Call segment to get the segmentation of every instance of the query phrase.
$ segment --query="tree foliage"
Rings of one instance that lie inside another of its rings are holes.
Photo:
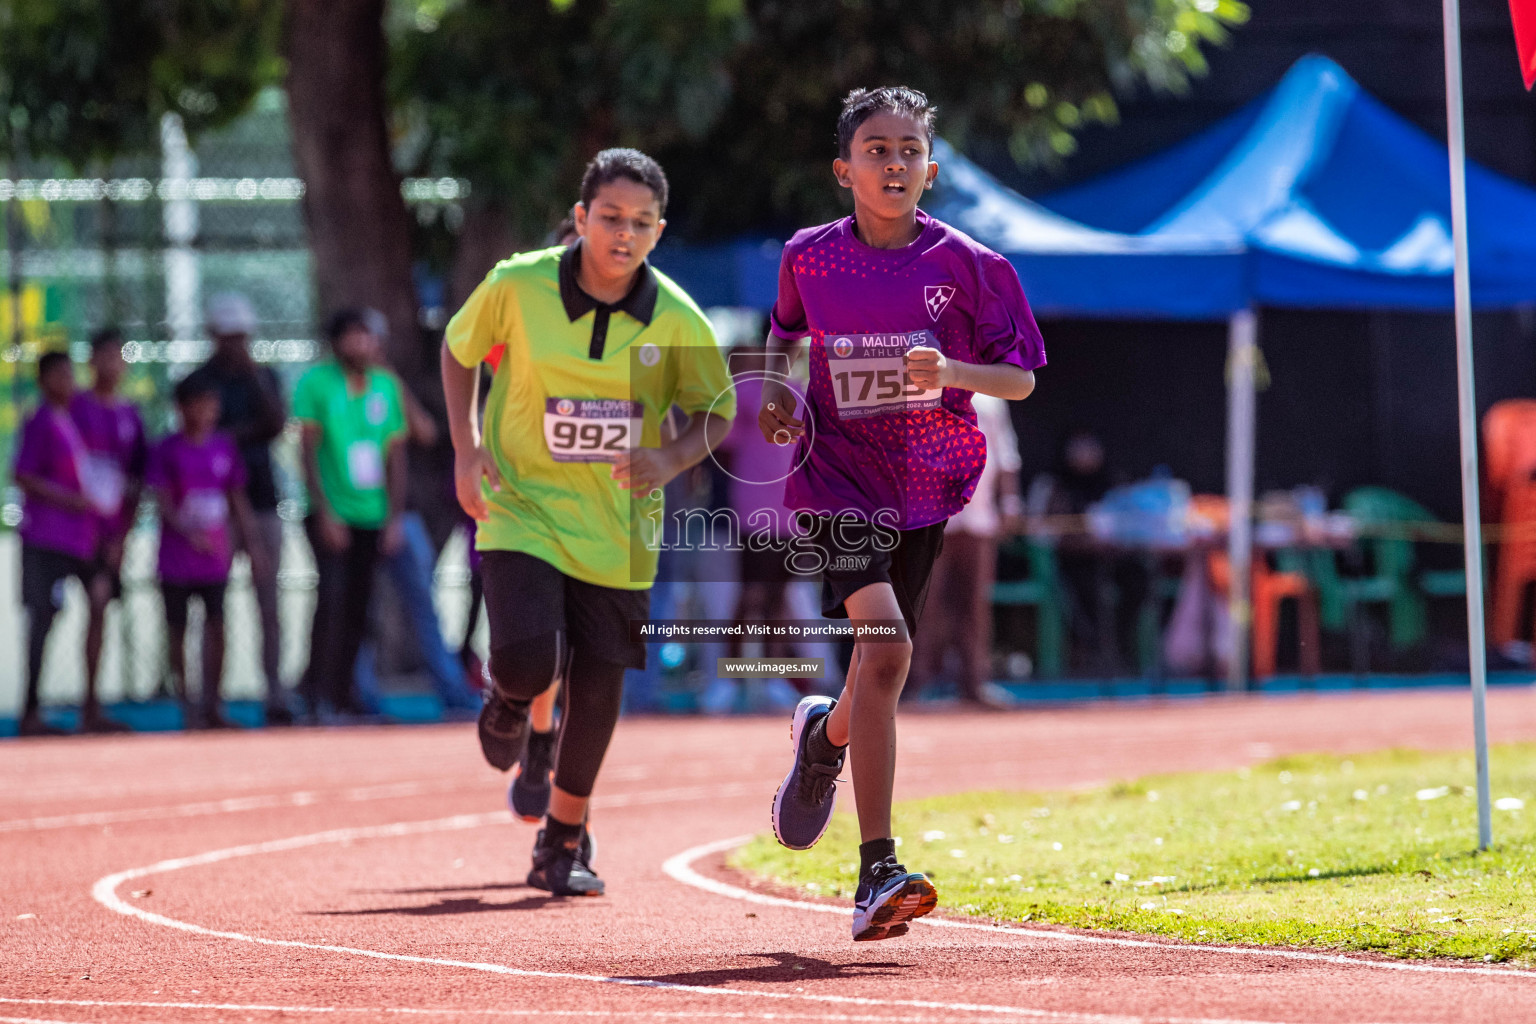
[[[1240,0],[765,0],[560,0],[511,4],[490,0],[395,0],[392,30],[394,65],[391,82],[405,158],[415,170],[463,175],[506,207],[527,237],[540,232],[570,203],[582,162],[603,145],[634,144],[660,156],[676,180],[682,228],[693,234],[713,234],[766,224],[793,224],[833,216],[839,199],[827,181],[835,118],[841,97],[854,87],[901,82],[922,88],[939,104],[941,131],[958,142],[973,136],[1004,138],[1020,166],[1055,161],[1071,153],[1078,128],[1117,119],[1117,99],[1143,88],[1177,93],[1206,68],[1203,51],[1248,17]]]
[[[657,148],[703,138],[719,121],[731,93],[729,57],[744,40],[747,26],[739,0],[549,0],[510,4],[489,0],[399,0],[392,7],[390,94],[395,105],[400,162],[411,173],[450,173],[468,178],[482,195],[496,196],[524,237],[540,237],[573,197],[572,190],[586,159],[605,145],[634,144]]]
[[[280,4],[269,0],[0,0],[0,154],[12,157],[59,158],[79,173],[95,162],[157,147],[160,118],[167,112],[180,113],[190,133],[223,124],[245,110],[259,89],[281,78],[281,62],[276,54]]]

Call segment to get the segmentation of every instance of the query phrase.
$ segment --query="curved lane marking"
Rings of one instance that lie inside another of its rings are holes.
[[[876,1007],[899,1007],[1001,1015],[1051,1021],[1079,1021],[1088,1024],[1139,1024],[1145,1019],[1134,1015],[1066,1012],[988,1004],[958,1003],[927,1000],[884,1000],[872,998],[692,985],[654,980],[517,968],[500,964],[411,955],[330,944],[271,938],[209,928],[157,914],[126,902],[116,892],[121,885],[134,879],[257,855],[290,851],[322,845],[473,829],[508,822],[506,811],[377,826],[346,828],[221,849],[186,857],[174,858],[104,876],[92,885],[92,898],[114,912],[149,923],[189,933],[270,947],[295,948],[395,962],[441,966],[519,977],[588,982],[716,996],[730,996]]]
[[[1166,951],[1189,951],[1298,960],[1418,973],[1467,974],[1505,978],[1536,978],[1536,971],[1509,968],[1440,966],[1363,959],[1350,956],[1258,947],[1223,946],[1131,939],[1074,932],[958,921],[946,918],[924,917],[914,924],[940,928],[982,931],[1020,937]],[[755,837],[746,835],[706,843],[681,852],[664,862],[663,870],[676,881],[721,896],[762,905],[849,916],[848,908],[823,903],[765,895],[702,875],[692,867],[699,859],[741,847]]]

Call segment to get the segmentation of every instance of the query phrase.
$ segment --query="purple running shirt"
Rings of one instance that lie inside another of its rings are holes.
[[[40,477],[66,491],[85,495],[82,467],[86,456],[84,443],[69,413],[44,403],[36,410],[23,427],[14,467],[15,477],[27,475]],[[95,558],[100,536],[100,519],[90,511],[76,510],[41,500],[29,494],[24,498],[23,519],[19,531],[23,541],[34,547],[65,553],[87,561]]]
[[[182,433],[173,434],[158,444],[150,455],[147,482],[161,493],[163,501],[158,569],[162,581],[183,585],[226,582],[232,558],[229,491],[245,487],[246,469],[230,436],[215,432],[198,445]]]
[[[784,494],[787,508],[823,513],[854,512],[866,518],[888,509],[887,525],[912,530],[946,520],[968,502],[986,460],[985,441],[966,390],[920,391],[907,383],[900,356],[917,344],[937,348],[948,358],[975,364],[1009,363],[1031,371],[1046,363],[1043,341],[1014,268],[1006,260],[952,227],[918,210],[919,237],[903,249],[872,249],[855,236],[852,217],[798,232],[783,250],[777,298],[771,314],[772,333],[785,340],[810,337],[809,386],[802,417],[807,423]]]
[[[132,403],[120,399],[107,404],[91,390],[76,393],[69,410],[86,448],[85,485],[101,515],[103,534],[109,538],[122,536],[131,528],[136,509],[127,508],[124,500],[131,481],[144,478],[148,453],[144,427],[138,411]]]

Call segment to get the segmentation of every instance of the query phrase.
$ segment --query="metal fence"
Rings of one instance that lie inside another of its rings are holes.
[[[316,307],[301,205],[303,186],[294,171],[282,91],[263,92],[248,115],[190,145],[175,116],[163,121],[159,153],[114,162],[85,177],[45,163],[0,164],[0,205],[5,243],[0,258],[0,482],[0,716],[21,699],[21,664],[18,544],[10,530],[20,521],[20,497],[9,478],[16,429],[35,403],[34,364],[41,352],[64,347],[83,364],[91,331],[109,323],[124,330],[129,368],[123,393],[140,406],[152,439],[174,428],[171,385],[210,353],[201,316],[206,297],[230,289],[248,296],[260,320],[252,352],[290,387],[316,357]],[[161,686],[165,664],[163,615],[154,578],[156,527],[147,519],[130,539],[125,561],[125,599],[111,612],[102,675],[107,698],[149,696]],[[298,522],[303,502],[295,439],[289,435],[274,446],[288,534],[281,566],[284,676],[294,680],[306,661],[313,571]],[[226,693],[254,696],[260,692],[258,621],[244,561],[239,559],[229,593]],[[45,700],[75,700],[82,687],[83,594],[72,593],[51,645],[44,685]],[[468,191],[461,181],[407,180],[404,194],[415,207],[450,207]],[[461,553],[440,576],[443,609],[461,631],[467,600]]]

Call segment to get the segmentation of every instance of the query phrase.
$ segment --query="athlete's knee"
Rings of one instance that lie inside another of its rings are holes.
[[[860,645],[857,685],[862,689],[866,687],[900,690],[905,680],[911,661],[913,648],[909,640],[895,642],[865,643]]]
[[[548,689],[559,673],[560,633],[551,631],[534,637],[508,643],[494,649],[490,658],[490,674],[497,691],[506,698],[521,702],[531,701]]]

